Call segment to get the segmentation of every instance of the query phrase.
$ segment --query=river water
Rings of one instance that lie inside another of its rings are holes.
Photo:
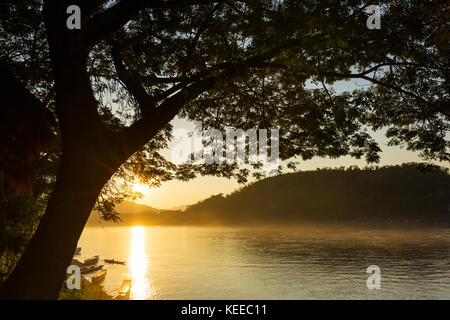
[[[412,229],[327,226],[306,226],[273,228],[214,227],[86,227],[77,245],[82,248],[82,255],[75,257],[81,260],[94,255],[100,255],[100,259],[113,259],[126,261],[126,265],[105,264],[107,275],[103,284],[108,293],[115,295],[123,280],[132,279],[131,299],[450,299],[450,228],[418,228]],[[367,279],[372,275],[367,273],[367,268],[372,265],[378,266],[380,271],[380,289],[367,289]]]

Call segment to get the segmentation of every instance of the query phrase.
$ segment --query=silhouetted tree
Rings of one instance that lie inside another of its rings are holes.
[[[244,181],[248,171],[235,166],[174,167],[156,152],[170,139],[170,121],[176,116],[202,120],[205,128],[233,126],[245,129],[256,127],[277,127],[281,128],[280,155],[283,160],[297,156],[308,159],[314,156],[365,156],[370,163],[378,160],[379,147],[366,131],[367,126],[377,129],[385,126],[393,144],[407,143],[408,148],[421,151],[426,158],[449,160],[448,146],[445,135],[448,130],[448,46],[445,36],[447,5],[441,1],[388,1],[379,3],[382,8],[382,29],[369,31],[366,26],[367,16],[364,1],[241,1],[179,0],[133,1],[78,0],[14,1],[8,0],[1,3],[1,59],[21,82],[23,86],[41,102],[43,108],[53,109],[56,115],[61,152],[56,182],[42,219],[27,248],[12,274],[1,288],[2,298],[56,298],[83,227],[103,188],[116,172],[136,172],[148,176],[187,179],[196,173],[235,176]],[[364,90],[336,94],[330,87],[334,82],[351,78],[367,80],[373,85]],[[66,28],[67,6],[75,4],[81,7],[81,30]]]

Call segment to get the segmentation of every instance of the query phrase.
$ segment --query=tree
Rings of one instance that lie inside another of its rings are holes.
[[[77,0],[13,1],[2,2],[1,33],[1,60],[7,63],[21,83],[47,109],[54,110],[61,152],[56,182],[42,219],[27,248],[13,272],[1,289],[1,297],[52,299],[57,297],[81,232],[103,188],[117,172],[139,173],[147,177],[188,179],[197,173],[235,176],[243,181],[250,172],[235,165],[174,166],[156,152],[170,139],[170,121],[176,116],[203,120],[203,127],[280,128],[280,158],[285,159],[351,155],[355,157],[365,156],[368,162],[378,162],[379,148],[366,129],[387,127],[392,144],[406,144],[408,148],[420,151],[430,159],[449,160],[448,143],[444,138],[448,131],[449,57],[445,34],[445,23],[448,19],[447,6],[440,1],[387,1],[378,3],[382,10],[382,29],[369,31],[366,25],[367,15],[363,1],[275,1],[251,0],[245,1],[175,0],[135,1]],[[337,94],[330,86],[338,80],[361,79],[371,82],[370,88]],[[81,9],[81,29],[68,29],[66,25],[68,5],[78,5]]]

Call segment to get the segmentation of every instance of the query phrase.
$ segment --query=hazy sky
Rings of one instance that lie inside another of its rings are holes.
[[[191,204],[215,194],[222,193],[226,194],[231,192],[241,186],[234,180],[224,178],[212,177],[199,177],[188,182],[172,181],[164,183],[158,188],[153,188],[140,200],[136,202],[148,205],[157,208],[166,209]],[[357,165],[363,168],[367,163],[363,160],[359,160],[348,157],[343,157],[338,159],[316,158],[305,161],[301,161],[298,169],[303,170],[313,170],[317,168],[328,167],[335,167]],[[390,147],[384,142],[379,144],[383,151],[381,154],[381,160],[379,165],[385,165],[400,164],[405,162],[420,161],[416,153],[408,151],[395,147]],[[439,163],[438,164],[449,167],[449,164]],[[385,139],[377,139],[379,142]]]
[[[199,177],[188,182],[175,181],[171,181],[164,183],[158,188],[153,188],[141,199],[136,202],[148,205],[156,208],[167,209],[191,204],[204,199],[212,195],[220,193],[228,194],[241,186],[234,180],[230,180],[225,178],[211,177]],[[382,150],[381,159],[379,165],[392,165],[407,162],[423,161],[417,155],[417,153],[408,151],[397,147],[391,147],[387,145],[387,140],[384,135],[384,131],[375,132],[373,137],[377,140]],[[367,165],[363,159],[359,160],[349,157],[342,157],[338,159],[318,158],[300,162],[299,170],[313,170],[317,168],[328,167],[335,167],[357,165],[362,168]],[[355,81],[339,82],[334,87],[337,92],[347,91],[351,91],[357,87],[367,86],[367,82],[360,80]],[[194,129],[194,124],[180,119],[173,120],[174,129],[181,128],[191,131]],[[169,158],[175,142],[173,142],[167,151],[162,153]],[[443,166],[450,167],[449,163],[435,163]]]

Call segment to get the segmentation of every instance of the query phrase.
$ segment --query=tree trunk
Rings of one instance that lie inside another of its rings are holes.
[[[66,9],[69,1],[44,1],[44,18],[47,30],[56,92],[56,110],[60,132],[62,155],[56,183],[43,217],[29,244],[13,272],[0,289],[0,299],[56,299],[63,283],[67,267],[70,263],[80,236],[102,188],[122,163],[160,130],[176,114],[175,110],[170,117],[157,120],[149,126],[143,124],[139,129],[146,133],[131,139],[124,139],[122,135],[107,130],[102,122],[98,113],[98,105],[92,89],[86,63],[89,50],[82,32],[77,30],[71,31],[66,28]],[[133,140],[133,147],[126,143]]]
[[[0,289],[0,298],[5,299],[57,299],[62,284],[66,275],[66,268],[70,263],[78,241],[86,222],[104,183],[109,179],[109,174],[90,161],[80,161],[71,157],[63,157],[60,167],[56,184],[48,204],[46,212],[21,259],[11,275]]]
[[[112,144],[112,135],[103,127],[97,112],[98,105],[93,95],[86,69],[86,60],[84,55],[67,45],[53,58],[56,89],[56,107],[61,135],[61,157],[57,180],[43,217],[29,244],[13,272],[0,289],[0,299],[57,299],[66,274],[66,268],[70,263],[80,236],[102,188],[126,157],[118,159]]]

